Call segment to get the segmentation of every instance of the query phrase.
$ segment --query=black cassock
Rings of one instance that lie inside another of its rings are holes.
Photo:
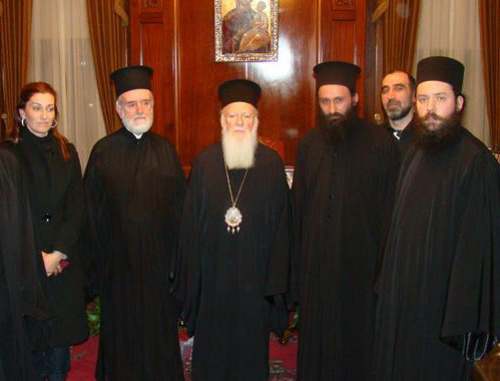
[[[416,126],[416,121],[415,116],[400,134],[399,139],[394,136],[395,130],[391,127],[388,120],[383,126],[391,135],[398,146],[403,159],[405,155],[414,139],[414,133]]]
[[[37,252],[35,246],[33,226],[29,206],[28,196],[21,177],[19,165],[17,159],[11,151],[2,147],[0,151],[0,380],[13,381],[29,381],[34,379],[31,363],[31,350],[25,328],[25,319],[29,316],[33,318],[42,317],[38,311],[40,286],[38,281],[36,260]]]
[[[373,324],[375,309],[375,296],[372,288],[381,247],[392,203],[399,164],[399,149],[384,128],[367,125],[361,119],[356,119],[355,123],[348,127],[345,141],[335,147],[328,143],[320,128],[311,129],[299,143],[292,193],[294,199],[296,246],[295,274],[299,275],[299,339],[298,378],[303,381],[336,380],[369,380],[373,339]]]
[[[468,332],[474,332],[476,336],[487,333],[492,334],[500,331],[500,195],[498,165],[485,146],[463,128],[458,141],[439,153],[430,153],[414,146],[410,148],[403,164],[397,190],[394,212],[381,274],[377,287],[379,295],[376,329],[375,371],[377,380],[436,380],[445,381],[469,380],[471,364],[460,351],[465,349],[470,357],[474,356],[473,340],[467,346]],[[480,344],[475,351],[484,350]]]
[[[193,363],[193,380],[207,381],[214,380],[220,381],[227,380],[250,381],[267,380],[269,336],[271,329],[278,331],[283,329],[287,322],[283,299],[288,286],[289,258],[289,219],[288,188],[282,163],[275,152],[260,144],[257,149],[255,166],[249,170],[236,206],[240,209],[243,217],[239,233],[228,232],[224,217],[231,204],[225,172],[221,144],[214,144],[198,155],[192,170],[183,213],[180,247],[182,258],[182,276],[179,292],[185,300],[184,318],[187,324],[189,336],[194,334]],[[246,170],[228,171],[235,198]]]
[[[169,292],[175,264],[176,246],[185,187],[185,178],[177,155],[173,146],[164,139],[151,132],[145,133],[140,140],[123,128],[98,142],[92,151],[84,178],[84,186],[88,200],[92,241],[91,253],[94,261],[89,272],[94,287],[101,298],[101,330],[97,376],[99,380],[121,381],[182,380],[183,376],[176,322],[181,306]]]

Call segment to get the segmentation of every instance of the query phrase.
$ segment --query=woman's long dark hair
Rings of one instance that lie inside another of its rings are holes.
[[[57,107],[57,94],[51,85],[45,82],[33,82],[25,84],[21,90],[16,110],[16,116],[17,128],[14,132],[16,136],[13,137],[17,140],[19,133],[19,129],[22,124],[22,119],[19,110],[24,110],[29,100],[37,93],[46,93],[50,94],[54,97],[55,115],[54,121],[57,121],[59,114]],[[53,133],[59,144],[61,153],[64,160],[70,160],[70,154],[68,148],[68,141],[58,130],[57,126],[53,126]]]

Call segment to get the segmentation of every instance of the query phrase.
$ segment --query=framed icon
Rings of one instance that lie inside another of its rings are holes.
[[[215,0],[215,62],[271,61],[278,61],[278,0]]]

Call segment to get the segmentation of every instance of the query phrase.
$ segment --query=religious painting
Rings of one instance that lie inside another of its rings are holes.
[[[271,61],[277,61],[278,57],[278,0],[215,0],[215,62]]]

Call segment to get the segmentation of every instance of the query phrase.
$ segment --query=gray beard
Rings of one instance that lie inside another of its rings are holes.
[[[145,123],[140,125],[135,125],[133,121],[133,119],[129,119],[124,116],[125,115],[120,115],[123,124],[128,131],[136,135],[141,135],[149,131],[153,123],[153,113],[150,118],[146,117],[146,119],[147,119]]]
[[[228,133],[226,129],[222,127],[222,145],[224,160],[229,170],[230,169],[245,169],[253,167],[255,162],[255,153],[257,146],[257,127],[254,127],[251,133],[245,135],[242,141],[238,141],[232,134]]]
[[[400,120],[404,118],[409,114],[413,107],[413,106],[411,103],[409,106],[400,110],[396,111],[387,111],[386,109],[386,113],[389,119],[393,121],[395,121]]]

